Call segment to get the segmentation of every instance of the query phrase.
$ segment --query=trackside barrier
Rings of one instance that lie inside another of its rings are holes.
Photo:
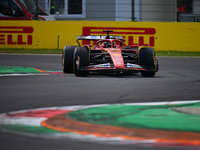
[[[128,45],[136,44],[141,47],[142,45],[154,47],[155,51],[192,51],[196,52],[200,51],[200,23],[177,23],[155,22],[127,22],[105,21],[0,21],[0,48],[13,48],[36,49],[62,49],[66,45],[77,45],[76,40],[76,36],[81,35],[106,35],[101,31],[106,29],[113,30],[112,35],[119,35],[125,37],[125,44]]]

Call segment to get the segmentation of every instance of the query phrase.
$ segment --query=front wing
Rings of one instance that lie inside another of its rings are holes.
[[[108,63],[103,63],[105,64],[92,65],[81,68],[82,67],[76,69],[78,69],[84,71],[156,71],[154,72],[158,71],[147,67],[136,64],[134,64],[128,63],[124,65],[124,68],[120,68],[120,69],[114,67],[112,64]]]

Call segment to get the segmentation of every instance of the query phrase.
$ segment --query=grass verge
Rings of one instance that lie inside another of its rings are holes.
[[[0,53],[14,53],[31,54],[62,54],[62,49],[0,49]],[[198,57],[200,56],[200,52],[189,52],[173,51],[156,51],[156,55],[159,56],[173,56],[188,57],[186,56],[193,57]]]
[[[200,52],[188,52],[174,51],[156,51],[156,56],[173,56],[188,57],[199,57],[200,56]]]
[[[0,53],[15,53],[30,54],[60,54],[62,53],[62,49],[0,49]]]

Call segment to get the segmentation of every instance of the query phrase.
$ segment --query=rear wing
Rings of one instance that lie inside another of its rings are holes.
[[[85,35],[87,36],[81,35],[79,36],[77,36],[77,40],[91,40],[95,41],[96,40],[100,40],[105,39],[106,36],[91,36]]]
[[[101,40],[106,38],[106,36],[100,36],[102,35],[98,36],[91,36],[85,35],[87,36],[83,35],[79,35],[81,36],[77,36],[77,40]],[[116,39],[123,40],[125,39],[121,36],[110,36],[110,39]]]
[[[103,36],[99,35],[101,36],[89,35],[79,35],[81,36],[77,36],[77,40],[76,40],[79,46],[80,46],[79,40],[83,40],[96,41],[106,39],[106,36]],[[124,41],[124,38],[121,36],[109,36],[109,39],[116,39]]]

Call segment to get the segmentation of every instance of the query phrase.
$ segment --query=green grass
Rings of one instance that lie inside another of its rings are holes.
[[[186,56],[192,57],[196,57],[200,56],[200,52],[188,52],[174,51],[156,51],[156,56],[175,56],[188,57]]]
[[[16,53],[31,54],[60,54],[62,53],[62,49],[0,49],[0,53]],[[159,56],[178,56],[185,57],[187,56],[192,57],[196,57],[200,56],[200,52],[189,52],[173,51],[156,51],[156,55]]]
[[[30,54],[60,54],[62,53],[62,49],[0,49],[0,53],[15,53]]]

